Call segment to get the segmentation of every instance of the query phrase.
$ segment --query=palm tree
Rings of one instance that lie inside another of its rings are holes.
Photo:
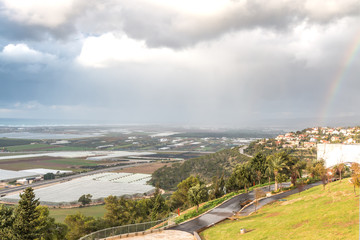
[[[276,153],[274,154],[269,156],[268,159],[268,166],[270,170],[274,173],[275,179],[275,191],[277,191],[278,187],[278,179],[277,181],[278,175],[282,170],[287,169],[286,163],[285,162],[285,158],[283,153]]]
[[[304,160],[299,160],[295,158],[293,158],[292,161],[293,164],[289,166],[290,175],[291,179],[291,183],[295,186],[296,182],[298,177],[301,177],[301,174],[302,170],[306,168],[306,162],[302,161]]]
[[[343,163],[339,163],[341,164],[337,164],[335,167],[336,171],[339,173],[340,179],[340,183],[342,179],[342,172],[345,166],[345,164]]]
[[[273,172],[271,168],[268,160],[270,158],[267,158],[266,166],[265,175],[268,177],[269,185],[268,187],[269,189],[270,192],[270,187],[271,179],[273,176]]]

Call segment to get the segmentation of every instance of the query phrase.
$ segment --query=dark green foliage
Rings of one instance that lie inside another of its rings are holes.
[[[0,239],[5,240],[11,240],[13,235],[13,233],[12,226],[14,221],[13,208],[7,207],[4,205],[0,205]]]
[[[196,158],[190,159],[182,163],[175,164],[170,167],[165,166],[165,167],[159,169],[152,174],[152,178],[151,183],[154,185],[158,184],[160,188],[168,190],[174,190],[178,183],[182,181],[191,175],[198,175],[206,180],[211,180],[215,176],[219,176],[222,172],[226,176],[230,175],[233,169],[237,164],[248,161],[250,158],[244,155],[239,153],[239,147],[233,147],[235,148],[223,150],[216,153]]]
[[[236,179],[236,174],[234,174],[234,171],[227,180],[225,184],[226,193],[229,193],[237,190],[241,187],[238,184],[237,177]]]
[[[48,180],[55,179],[55,174],[51,173],[46,173],[44,176],[44,180]]]
[[[205,185],[200,183],[190,188],[188,192],[188,199],[191,204],[196,205],[198,212],[199,204],[208,200],[208,191]]]
[[[254,174],[253,179],[257,179],[259,185],[265,177],[266,167],[266,157],[265,155],[261,153],[257,153],[250,161],[249,163],[251,170],[253,173]]]
[[[161,194],[159,189],[157,188],[153,197],[149,198],[145,198],[140,200],[126,199],[122,197],[119,198],[114,196],[110,196],[105,199],[105,207],[107,211],[104,217],[104,219],[109,226],[116,226],[144,222],[154,220],[158,220],[167,217],[169,209],[164,199]]]
[[[152,221],[160,219],[166,216],[167,214],[169,209],[166,203],[165,204],[165,200],[162,196],[159,188],[156,188],[155,194],[154,195],[151,199],[152,202],[151,203],[152,206],[151,211],[151,219]]]
[[[226,192],[236,191],[241,189],[245,189],[247,192],[247,190],[251,185],[253,179],[254,173],[248,164],[243,163],[245,164],[241,164],[237,165],[226,183]]]
[[[41,140],[31,140],[21,139],[5,138],[0,138],[0,148],[2,147],[15,146],[22,145],[26,145],[34,142],[38,142]]]
[[[211,199],[215,199],[220,197],[224,195],[225,194],[224,189],[225,191],[225,180],[223,174],[220,179],[217,176],[213,177],[212,182],[210,189],[210,193],[209,198]]]
[[[169,203],[170,202],[171,209],[175,209],[183,207],[187,207],[190,205],[188,199],[188,192],[190,188],[200,183],[200,182],[199,178],[192,176],[189,177],[181,182],[177,185],[177,190],[171,195],[170,199]]]
[[[28,240],[32,240],[41,237],[41,232],[38,225],[38,219],[40,216],[40,212],[37,208],[39,204],[39,200],[35,199],[35,195],[32,188],[26,188],[24,193],[20,194],[20,199],[18,205],[15,210],[15,220],[13,224],[14,239]]]
[[[81,196],[78,201],[79,202],[83,205],[81,206],[84,206],[91,203],[92,199],[91,201],[92,195],[90,194],[86,194],[85,196],[85,194]]]
[[[88,217],[80,213],[78,213],[74,215],[69,215],[65,218],[65,222],[66,224],[69,228],[69,230],[66,235],[66,239],[71,240],[76,240],[85,235],[97,230],[98,228],[96,227],[97,223],[96,224],[96,219],[92,217]]]
[[[38,219],[37,220],[37,228],[38,230],[41,234],[41,239],[44,240],[60,240],[65,239],[65,237],[67,230],[67,226],[64,224],[59,223],[55,223],[55,219],[50,217],[49,216],[49,210],[47,207],[43,206],[38,206],[37,209],[40,213],[40,215]]]
[[[251,185],[253,178],[254,174],[252,169],[251,169],[249,164],[241,164],[236,167],[235,172],[236,178],[240,187],[240,188],[244,188],[247,193],[247,190]]]
[[[47,207],[39,206],[39,201],[35,197],[32,188],[27,188],[20,196],[21,198],[18,205],[14,208],[10,208],[0,205],[0,239],[5,240],[31,240],[35,239],[48,240],[61,240],[65,239],[67,228],[64,224],[55,223],[54,218],[49,217],[49,211]]]

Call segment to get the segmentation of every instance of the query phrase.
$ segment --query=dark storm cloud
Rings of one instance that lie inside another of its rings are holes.
[[[270,29],[278,31],[285,31],[304,21],[319,24],[328,24],[338,19],[360,14],[360,5],[357,1],[349,0],[341,2],[307,1],[300,0],[290,1],[263,1],[259,0],[243,1],[223,1],[224,3],[218,11],[202,14],[190,13],[172,6],[162,6],[156,1],[133,0],[117,1],[110,0],[102,1],[87,1],[83,0],[74,2],[70,9],[59,9],[66,20],[54,25],[50,25],[45,22],[17,21],[11,18],[7,12],[1,11],[0,19],[1,23],[0,31],[10,39],[42,39],[51,37],[57,39],[67,39],[71,36],[86,35],[96,35],[112,31],[126,32],[129,37],[146,40],[147,44],[154,47],[165,46],[175,48],[190,46],[199,42],[213,39],[230,32],[257,28]]]

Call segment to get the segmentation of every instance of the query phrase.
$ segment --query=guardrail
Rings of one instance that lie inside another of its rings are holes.
[[[114,236],[138,232],[144,232],[149,229],[160,224],[165,222],[167,221],[169,222],[165,225],[169,225],[173,223],[170,223],[170,218],[166,218],[166,219],[142,223],[132,224],[114,227],[109,228],[100,230],[87,235],[80,238],[79,240],[97,240]],[[162,226],[163,229],[166,226]]]

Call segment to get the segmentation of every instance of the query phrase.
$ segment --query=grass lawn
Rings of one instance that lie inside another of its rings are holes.
[[[324,191],[322,185],[310,189],[304,192],[290,196],[284,201],[275,202],[262,208],[257,213],[247,217],[242,217],[234,221],[227,220],[201,233],[202,238],[207,240],[236,239],[254,239],[258,240],[263,239],[349,239],[359,239],[359,195],[354,196],[353,187],[348,181],[348,179],[345,179],[341,182],[335,182],[327,185]],[[244,228],[250,232],[242,235],[239,233],[241,228]]]
[[[105,209],[105,205],[98,205],[96,206],[85,207],[79,208],[62,209],[56,208],[49,208],[51,217],[55,218],[56,222],[63,222],[66,216],[68,215],[75,214],[78,212],[82,213],[87,216],[99,217],[103,217],[106,211]]]

